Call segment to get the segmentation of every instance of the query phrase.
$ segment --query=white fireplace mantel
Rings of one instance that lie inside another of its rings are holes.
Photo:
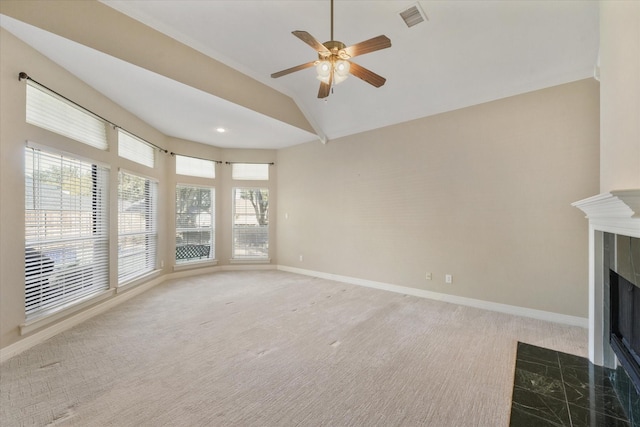
[[[640,189],[620,190],[601,194],[573,203],[572,206],[579,208],[584,212],[589,220],[590,225],[597,226],[597,230],[610,232],[635,237],[640,237]]]
[[[573,206],[582,210],[589,221],[589,359],[593,364],[610,366],[614,363],[605,352],[604,329],[604,288],[603,253],[604,247],[602,237],[602,232],[640,238],[640,189],[628,189],[608,192],[572,203]]]

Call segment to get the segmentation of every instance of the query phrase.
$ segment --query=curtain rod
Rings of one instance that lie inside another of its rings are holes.
[[[105,118],[70,99],[54,90],[39,82],[33,79],[24,72],[20,72],[18,78],[19,76],[19,81],[25,80],[25,79],[33,82],[69,102],[80,108],[89,112],[100,119],[109,124],[114,128],[120,129],[143,141],[148,144],[165,153],[166,155],[169,151],[157,145],[142,138],[122,127]]]
[[[228,165],[237,164],[260,164],[275,165],[275,163],[273,162],[236,162],[232,162],[226,161],[228,162],[224,162]]]
[[[211,161],[217,164],[221,164],[224,162],[217,160],[209,159],[198,157],[187,155],[183,155],[179,153],[172,152],[168,153],[172,156],[180,155],[180,156],[193,158],[196,159],[208,161]]]

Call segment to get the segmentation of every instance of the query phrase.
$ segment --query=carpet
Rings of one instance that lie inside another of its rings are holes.
[[[582,328],[561,325],[279,271],[270,271],[222,272],[166,282],[11,359],[0,365],[0,418],[6,426],[396,426],[508,426],[518,341],[585,356],[588,332]]]

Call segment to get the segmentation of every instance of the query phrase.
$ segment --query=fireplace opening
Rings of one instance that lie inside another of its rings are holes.
[[[637,392],[640,393],[640,288],[610,269],[610,343],[619,361],[633,383]]]

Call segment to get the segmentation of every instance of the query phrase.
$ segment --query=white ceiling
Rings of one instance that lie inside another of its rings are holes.
[[[277,79],[268,77],[274,72],[317,59],[313,49],[290,34],[294,30],[305,30],[322,42],[330,39],[330,0],[313,1],[129,0],[102,0],[108,5],[292,97],[320,137],[331,139],[593,76],[598,52],[598,1],[520,1],[419,1],[429,20],[411,28],[406,27],[397,13],[417,3],[413,1],[334,0],[334,38],[350,45],[383,34],[391,39],[392,48],[357,57],[353,61],[387,78],[385,86],[377,89],[352,76],[336,88],[327,101],[317,99],[318,83],[312,67]],[[2,16],[0,24],[101,92],[167,135],[223,147],[252,148],[280,148],[317,139],[314,135],[96,51]],[[230,130],[222,135],[213,130],[220,125]]]

